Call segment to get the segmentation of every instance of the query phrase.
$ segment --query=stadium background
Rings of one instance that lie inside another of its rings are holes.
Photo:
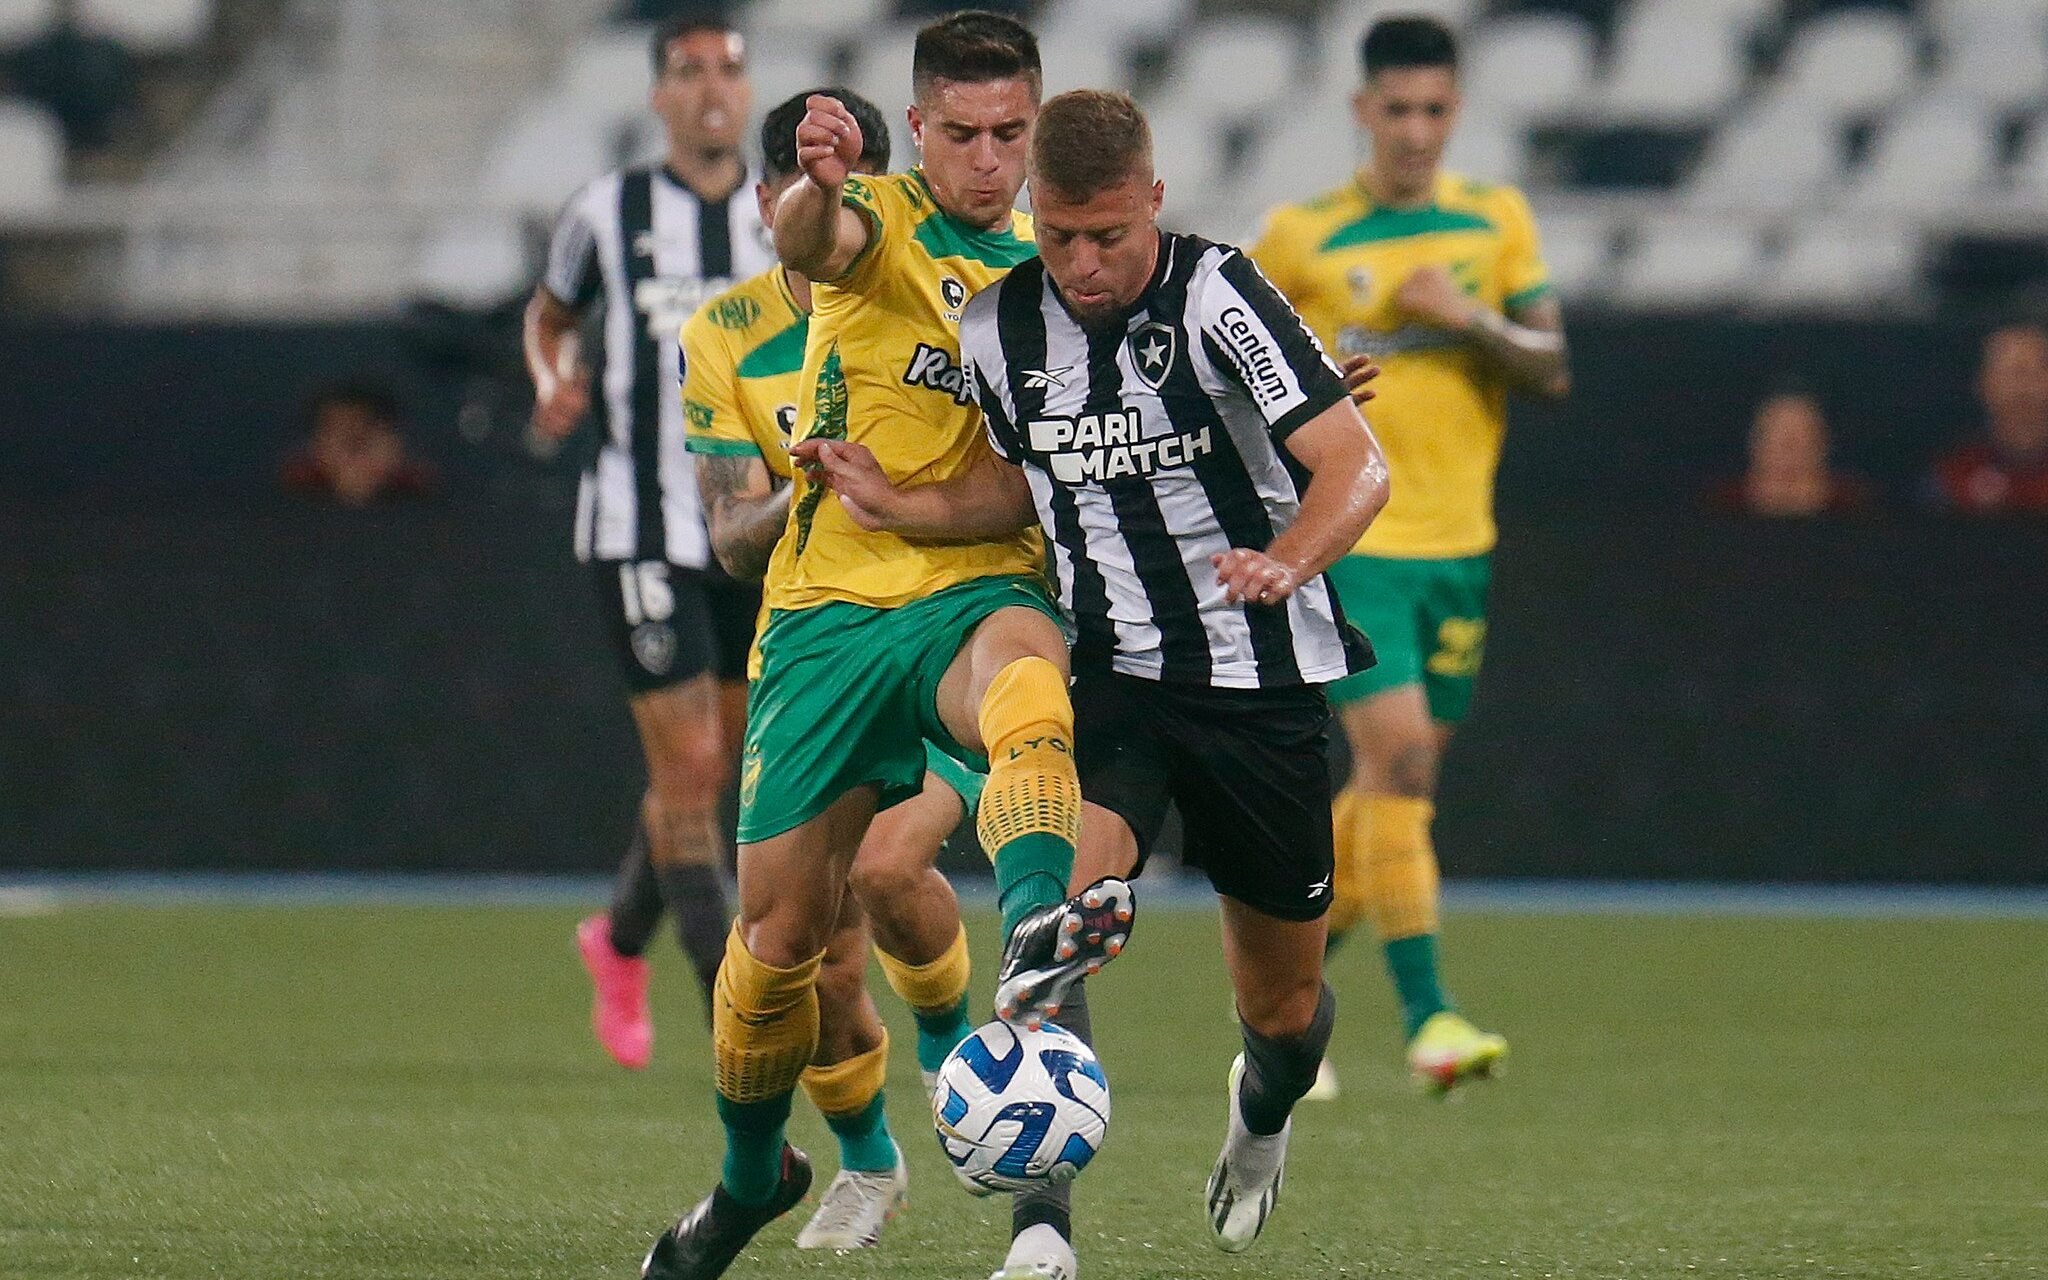
[[[1051,90],[1084,83],[1131,88],[1155,115],[1170,225],[1241,240],[1266,205],[1338,183],[1357,154],[1344,126],[1357,34],[1374,11],[1428,9],[1456,22],[1467,43],[1469,104],[1452,163],[1530,189],[1566,309],[1578,386],[1561,409],[1517,406],[1500,484],[1503,525],[1488,668],[1472,721],[1450,754],[1438,837],[1450,875],[2048,882],[2048,653],[2038,641],[2048,577],[2048,526],[1931,515],[1917,500],[1929,459],[1974,428],[1977,343],[1993,322],[2039,303],[2048,280],[2048,5],[2013,1],[1623,0],[1353,4],[1052,0],[1035,8]],[[657,9],[573,0],[8,0],[0,5],[0,511],[0,868],[604,869],[639,788],[632,732],[567,547],[574,460],[529,448],[513,324],[557,202],[588,174],[647,150],[645,23]],[[365,375],[400,389],[410,438],[445,474],[438,500],[359,512],[318,507],[280,493],[276,473],[315,387]],[[1760,522],[1711,510],[1703,494],[1740,468],[1752,408],[1781,385],[1812,388],[1829,408],[1840,460],[1878,483],[1878,510],[1855,520]],[[756,0],[738,10],[751,34],[757,111],[804,84],[841,78],[894,109],[906,98],[912,14],[882,0]]]

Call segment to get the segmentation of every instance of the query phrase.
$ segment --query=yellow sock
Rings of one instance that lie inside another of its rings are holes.
[[[1363,796],[1364,855],[1361,861],[1367,915],[1382,942],[1438,932],[1439,871],[1430,832],[1435,807],[1430,800],[1372,792]]]
[[[963,925],[954,940],[940,956],[926,964],[912,965],[876,947],[875,952],[890,987],[914,1011],[930,1013],[954,1010],[968,989],[971,979],[971,963],[966,932]]]
[[[977,811],[977,833],[994,864],[1006,938],[1022,915],[1065,898],[1079,832],[1081,797],[1073,755],[1074,717],[1065,677],[1050,660],[1029,656],[1008,664],[992,679],[979,712],[979,725],[992,768]]]
[[[1334,864],[1331,905],[1327,917],[1328,930],[1333,937],[1346,933],[1365,917],[1368,907],[1367,873],[1363,864],[1368,835],[1363,793],[1348,788],[1338,792],[1333,801]]]
[[[729,935],[714,990],[713,1025],[718,1094],[735,1103],[756,1103],[783,1097],[793,1091],[816,1050],[819,1032],[819,1009],[815,987],[823,953],[791,968],[779,969],[764,964],[747,951],[736,923]]]
[[[863,1112],[882,1091],[885,1083],[889,1050],[889,1038],[885,1028],[881,1041],[875,1048],[834,1064],[806,1066],[801,1075],[801,1086],[817,1110],[827,1118],[849,1116]]]

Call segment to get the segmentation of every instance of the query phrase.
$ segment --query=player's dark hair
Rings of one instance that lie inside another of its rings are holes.
[[[655,29],[650,42],[650,51],[654,75],[658,78],[667,71],[667,55],[669,46],[675,41],[704,31],[727,36],[738,31],[731,19],[719,9],[684,9],[662,21]]]
[[[891,154],[891,136],[884,116],[876,105],[845,87],[827,86],[809,89],[794,95],[771,110],[763,120],[759,140],[765,178],[772,184],[797,172],[795,130],[806,113],[806,100],[813,95],[824,95],[838,100],[853,117],[861,130],[863,141],[862,161],[876,172],[888,172]]]
[[[1365,76],[1369,79],[1383,71],[1393,69],[1441,67],[1455,72],[1458,65],[1457,41],[1449,27],[1437,19],[1423,15],[1394,15],[1379,19],[1370,26],[1361,39],[1360,54]]]
[[[1151,130],[1142,110],[1130,96],[1119,92],[1092,89],[1064,92],[1044,103],[1030,145],[1029,172],[1034,189],[1054,193],[1066,201],[1081,203],[1102,191],[1119,185],[1137,170],[1150,177],[1153,159]]]
[[[937,79],[976,84],[1014,78],[1028,78],[1035,99],[1042,86],[1041,63],[1036,39],[1027,27],[1013,18],[980,10],[967,10],[951,14],[918,30],[913,53],[913,92],[918,101],[923,101]]]

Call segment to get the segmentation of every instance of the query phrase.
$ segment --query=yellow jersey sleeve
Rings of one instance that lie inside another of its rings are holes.
[[[763,452],[742,415],[736,391],[735,360],[723,334],[711,324],[701,309],[682,327],[681,338],[684,373],[681,391],[685,416],[686,448],[691,453],[760,457]]]
[[[1504,310],[1510,313],[1528,306],[1550,292],[1549,272],[1541,251],[1540,238],[1532,211],[1522,193],[1511,187],[1496,188],[1502,232],[1500,268]]]
[[[1245,252],[1279,291],[1291,299],[1299,298],[1304,292],[1302,285],[1305,254],[1302,236],[1291,206],[1278,206],[1268,211],[1255,241]]]
[[[681,330],[686,447],[691,453],[761,458],[773,474],[787,478],[792,470],[787,445],[797,417],[796,402],[809,317],[797,306],[779,266],[711,298]]]

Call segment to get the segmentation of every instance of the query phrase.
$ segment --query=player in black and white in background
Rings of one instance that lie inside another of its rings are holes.
[[[1164,185],[1154,181],[1149,128],[1136,104],[1121,94],[1078,90],[1045,103],[1029,153],[1039,256],[972,299],[961,321],[961,352],[996,455],[946,483],[904,486],[857,444],[809,440],[793,451],[828,480],[855,521],[905,534],[987,536],[1036,520],[1050,541],[1061,600],[1074,617],[1075,752],[1085,809],[1073,883],[1137,873],[1173,802],[1186,816],[1186,861],[1205,870],[1222,901],[1224,943],[1246,1048],[1230,1074],[1227,1136],[1207,1189],[1209,1220],[1219,1246],[1233,1252],[1252,1244],[1278,1197],[1292,1108],[1313,1082],[1334,1019],[1334,1000],[1321,978],[1332,867],[1331,784],[1325,761],[1332,717],[1321,685],[1371,665],[1370,647],[1345,622],[1322,571],[1351,547],[1388,498],[1386,464],[1340,373],[1291,308],[1238,249],[1156,229]]]
[[[536,389],[535,428],[562,439],[590,415],[602,441],[580,484],[574,539],[577,558],[589,564],[627,682],[649,774],[639,826],[619,874],[610,911],[579,926],[578,947],[596,986],[593,1026],[607,1051],[625,1066],[644,1067],[652,1048],[643,953],[667,903],[707,996],[723,950],[728,919],[717,868],[719,802],[744,725],[746,655],[759,602],[758,588],[726,577],[712,558],[680,405],[678,331],[702,300],[775,264],[741,150],[751,102],[742,37],[722,18],[674,18],[655,32],[651,104],[666,130],[665,163],[625,168],[594,179],[570,199],[554,232],[546,273],[525,314],[525,356]],[[585,311],[602,302],[602,372],[594,395],[577,332]]]

